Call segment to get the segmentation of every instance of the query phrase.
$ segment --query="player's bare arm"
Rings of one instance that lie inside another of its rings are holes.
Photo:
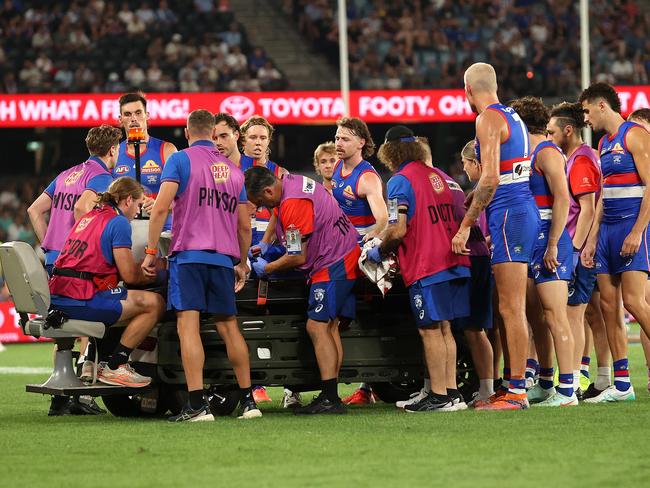
[[[482,169],[481,176],[474,191],[474,195],[471,205],[462,221],[458,231],[452,240],[452,248],[455,253],[469,255],[469,250],[466,246],[470,231],[483,210],[488,206],[494,196],[499,183],[500,165],[500,147],[502,139],[507,133],[507,125],[498,113],[488,110],[483,113],[477,120],[477,136],[481,144],[481,165]]]
[[[84,215],[94,208],[97,200],[97,194],[92,190],[85,190],[82,194],[77,202],[74,207],[74,216],[76,222]]]
[[[558,243],[565,228],[570,204],[570,200],[565,169],[565,162],[563,157],[558,151],[553,148],[544,148],[538,154],[537,159],[539,168],[544,175],[553,196],[552,219],[548,238],[547,249],[544,258],[544,262],[547,269],[554,272],[557,267],[561,264],[557,259],[558,251]]]
[[[177,193],[179,185],[176,182],[168,181],[163,182],[150,214],[149,227],[147,245],[148,249],[157,249],[158,242],[170,207]],[[155,275],[155,265],[156,255],[147,254],[142,264],[142,268],[147,276],[151,276]]]
[[[45,216],[45,214],[49,212],[51,208],[52,200],[48,194],[44,192],[37,198],[27,210],[29,218],[35,233],[39,241],[43,243],[47,229],[47,222]]]
[[[377,174],[368,172],[359,177],[359,182],[358,193],[360,197],[366,198],[376,222],[369,230],[365,237],[365,241],[380,234],[386,226],[388,219],[388,214],[386,204],[383,197],[383,189],[381,180]]]

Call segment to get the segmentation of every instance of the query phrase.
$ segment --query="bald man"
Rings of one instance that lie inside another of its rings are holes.
[[[466,244],[472,227],[483,210],[487,209],[488,224],[493,244],[491,260],[499,302],[499,311],[503,319],[506,336],[508,359],[504,369],[504,379],[508,380],[508,389],[502,389],[475,408],[489,410],[515,410],[529,408],[525,387],[525,370],[528,345],[528,330],[525,311],[526,287],[528,267],[540,225],[540,217],[529,184],[530,162],[530,146],[527,127],[514,110],[500,103],[497,94],[497,78],[493,67],[485,63],[475,63],[468,68],[464,76],[466,96],[473,111],[478,114],[476,122],[476,153],[483,169],[474,193],[473,201],[452,241],[453,252],[466,255],[470,253]],[[549,241],[549,246],[558,245]]]

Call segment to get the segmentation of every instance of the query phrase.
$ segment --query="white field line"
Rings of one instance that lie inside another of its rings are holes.
[[[0,367],[0,374],[20,374],[24,375],[31,374],[47,374],[52,372],[52,368],[38,367],[22,367],[18,366],[16,367]]]

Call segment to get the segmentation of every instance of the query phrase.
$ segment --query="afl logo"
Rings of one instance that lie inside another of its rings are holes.
[[[129,166],[124,165],[120,165],[115,168],[115,174],[120,175],[122,175],[129,172],[130,168]]]
[[[436,174],[430,174],[429,178],[434,190],[436,193],[440,193],[444,191],[445,187],[443,182],[441,178]]]
[[[241,121],[251,116],[255,111],[255,104],[248,98],[243,96],[235,95],[236,96],[231,96],[223,100],[220,106],[220,111],[231,114],[237,120]]]
[[[217,164],[213,164],[211,167],[212,174],[215,182],[218,183],[223,183],[228,180],[230,173],[230,169],[228,165],[224,163],[219,163]]]

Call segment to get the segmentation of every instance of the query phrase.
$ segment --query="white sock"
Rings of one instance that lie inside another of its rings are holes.
[[[424,381],[424,390],[427,392],[431,392],[432,390],[431,385],[431,381],[429,378],[425,378]]]
[[[479,399],[483,400],[487,399],[494,394],[494,383],[493,379],[481,379],[479,389]]]
[[[573,387],[574,391],[577,391],[580,387],[580,369],[573,371]]]
[[[603,390],[607,388],[607,387],[611,385],[611,367],[597,367],[597,377],[594,386],[599,390]]]

